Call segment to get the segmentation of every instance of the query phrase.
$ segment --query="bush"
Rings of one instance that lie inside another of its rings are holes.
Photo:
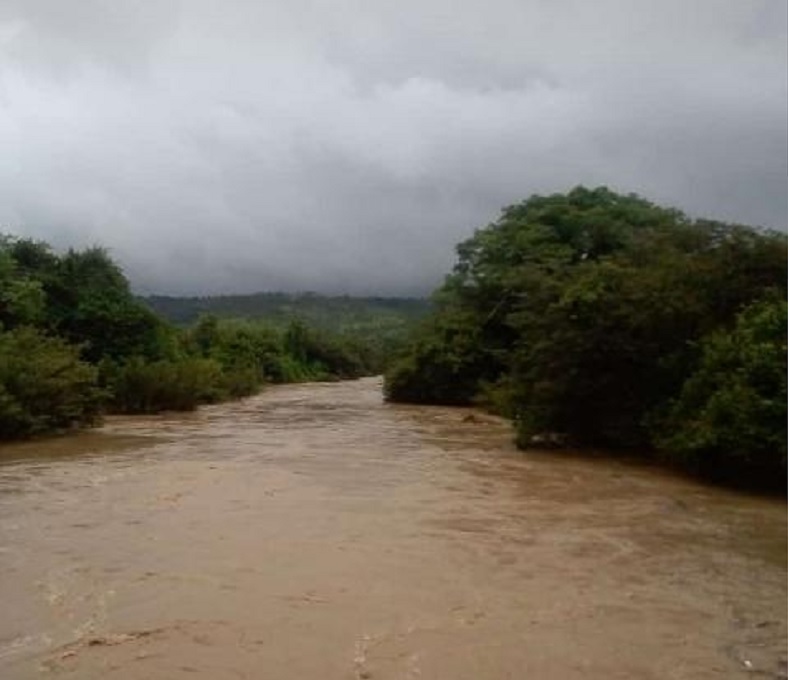
[[[258,392],[263,382],[263,376],[259,367],[252,365],[237,365],[223,370],[222,383],[222,390],[224,398],[239,398],[249,396]]]
[[[471,403],[477,394],[481,380],[494,376],[493,363],[485,347],[480,329],[469,318],[458,318],[448,315],[423,328],[405,355],[394,362],[385,375],[384,389],[386,398],[392,401],[454,405],[466,405]]]
[[[79,360],[79,349],[58,338],[49,337],[31,327],[20,327],[14,330],[0,333],[0,439],[22,438],[80,426],[91,425],[98,419],[104,394],[97,384],[97,369]]]
[[[340,338],[310,328],[295,319],[288,327],[283,338],[284,352],[303,368],[307,374],[320,374],[338,379],[358,377],[365,374],[366,370],[363,359],[350,341],[341,342]]]
[[[293,383],[328,380],[330,376],[323,366],[314,363],[310,364],[299,360],[287,354],[279,358],[275,382],[284,383]]]
[[[777,479],[784,487],[786,467],[786,374],[788,367],[786,356],[786,328],[788,324],[788,304],[781,298],[754,303],[741,313],[732,331],[717,331],[702,341],[700,365],[685,383],[678,398],[671,402],[667,417],[656,425],[655,435],[658,445],[669,456],[713,477],[744,475],[762,480]]]
[[[113,411],[125,413],[156,413],[166,410],[194,410],[199,404],[216,402],[228,396],[230,390],[220,365],[214,360],[198,358],[170,361],[148,362],[142,358],[136,357],[121,365],[104,366],[104,379],[113,396],[110,404]]]

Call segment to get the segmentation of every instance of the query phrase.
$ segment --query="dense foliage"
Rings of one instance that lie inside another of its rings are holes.
[[[280,292],[198,297],[149,296],[141,299],[153,310],[171,322],[180,326],[192,325],[205,316],[226,320],[264,321],[266,325],[285,333],[294,320],[298,320],[320,336],[321,345],[328,338],[334,338],[328,344],[339,343],[364,354],[364,362],[376,373],[382,372],[393,353],[400,349],[413,325],[428,314],[430,306],[428,300],[415,298],[398,298],[327,296],[314,293],[284,293]],[[297,373],[300,367],[292,366]]]
[[[190,328],[176,328],[133,295],[122,272],[103,249],[95,248],[58,254],[44,243],[4,236],[0,240],[0,439],[19,438],[91,424],[105,411],[125,413],[152,413],[167,409],[188,410],[202,404],[253,394],[265,383],[351,378],[377,371],[380,354],[353,333],[336,334],[326,330],[317,331],[294,319],[276,326],[203,316]]]
[[[143,298],[148,306],[162,316],[179,325],[191,325],[204,315],[214,315],[221,318],[263,319],[274,325],[287,325],[293,317],[301,318],[313,326],[338,332],[348,327],[355,327],[373,324],[397,324],[405,320],[414,320],[422,317],[429,311],[429,301],[418,298],[399,298],[328,296],[315,293],[294,293],[275,292],[240,295],[228,295],[193,297],[182,297],[154,295]]]
[[[668,413],[656,435],[663,449],[680,455],[695,466],[711,475],[741,474],[753,469],[765,476],[774,472],[778,462],[784,469],[786,462],[786,326],[788,322],[788,306],[782,299],[771,299],[750,305],[739,315],[732,332],[717,331],[702,340],[700,360],[696,369],[685,382],[678,397],[670,403]]]
[[[103,395],[97,384],[97,370],[79,359],[79,349],[58,338],[50,337],[33,328],[21,327],[11,331],[0,333],[0,440],[44,433],[54,430],[92,424],[99,415]]]
[[[544,441],[656,450],[710,474],[743,474],[764,479],[785,473],[786,363],[785,338],[786,235],[689,217],[676,210],[662,208],[634,195],[623,196],[606,189],[576,188],[567,194],[533,198],[505,209],[500,219],[458,246],[459,261],[435,296],[435,312],[412,339],[408,350],[387,374],[386,393],[391,400],[452,404],[478,402],[515,419],[521,447]]]

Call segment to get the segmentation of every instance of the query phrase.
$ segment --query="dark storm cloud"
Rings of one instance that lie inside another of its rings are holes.
[[[775,1],[708,0],[655,2],[554,0],[261,2],[221,1],[0,0],[0,220],[6,229],[63,245],[105,244],[124,265],[138,289],[162,292],[244,291],[279,288],[388,293],[423,292],[451,265],[454,243],[496,216],[499,208],[535,192],[562,191],[576,184],[606,184],[702,215],[784,228],[786,221],[786,5]]]

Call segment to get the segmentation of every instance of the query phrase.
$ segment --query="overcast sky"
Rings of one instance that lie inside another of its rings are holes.
[[[780,0],[137,0],[0,0],[0,224],[4,231],[46,239],[57,246],[103,244],[123,266],[138,291],[168,293],[246,292],[277,289],[393,294],[425,293],[453,263],[455,243],[496,217],[501,207],[538,192],[564,191],[577,184],[606,185],[701,215],[784,229],[788,220],[787,2]]]

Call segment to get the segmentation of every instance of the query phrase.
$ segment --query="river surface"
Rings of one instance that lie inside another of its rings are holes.
[[[471,410],[385,405],[377,378],[353,382],[275,387],[244,401],[205,408],[193,414],[113,419],[96,432],[0,448],[0,679],[56,678],[125,680],[232,679],[379,680],[622,679],[786,678],[786,507],[783,501],[753,497],[702,485],[653,468],[593,456],[515,451],[507,423]]]

